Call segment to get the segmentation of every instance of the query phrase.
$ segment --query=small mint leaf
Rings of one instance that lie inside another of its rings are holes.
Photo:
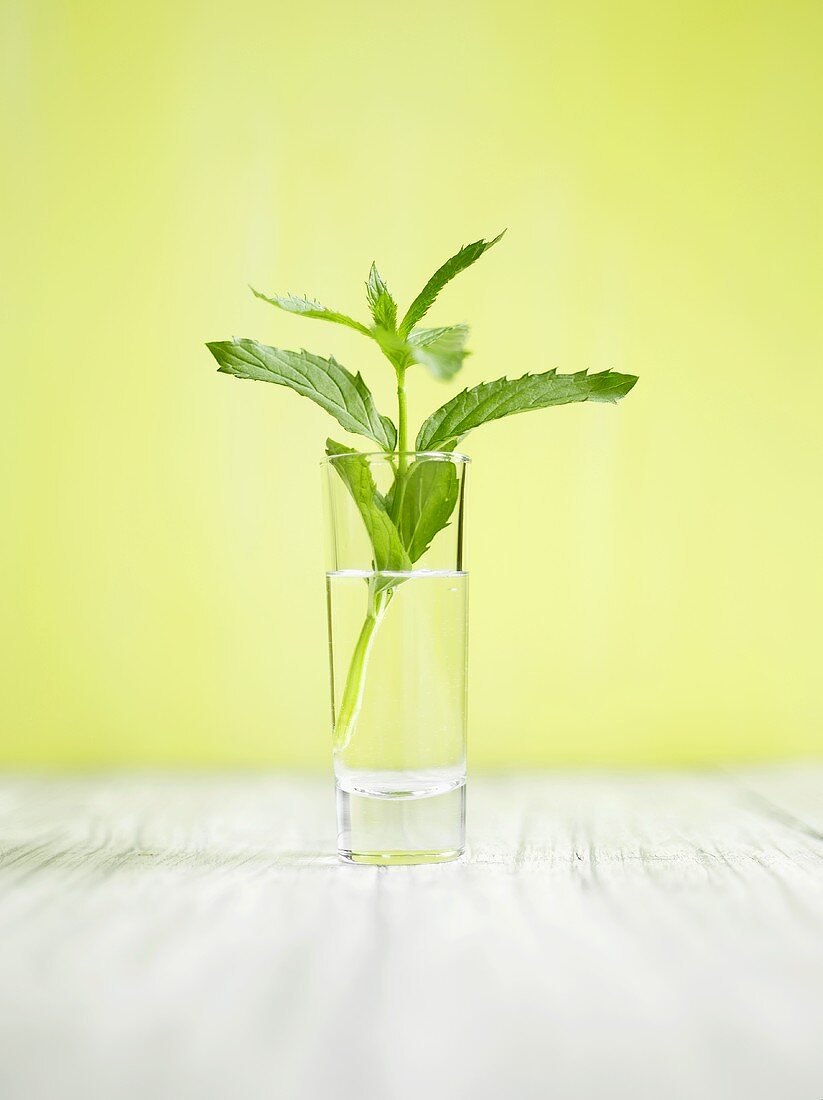
[[[375,263],[372,263],[367,286],[367,297],[372,317],[376,326],[394,333],[397,327],[397,306],[384,281],[377,270]]]
[[[295,295],[279,296],[268,296],[258,291],[254,287],[250,287],[255,297],[289,313],[298,314],[311,318],[324,320],[349,327],[367,336],[371,335],[369,329],[364,325],[347,315],[327,308],[318,302]]]
[[[505,230],[490,242],[482,239],[463,247],[434,273],[408,310],[398,330],[402,336],[406,337],[425,315],[444,286],[458,274],[478,260],[485,252],[499,241],[504,234]]]
[[[414,360],[425,365],[432,375],[440,380],[449,380],[460,370],[466,357],[470,354],[465,346],[470,328],[464,324],[430,329],[415,329],[408,335],[407,342],[411,347]]]

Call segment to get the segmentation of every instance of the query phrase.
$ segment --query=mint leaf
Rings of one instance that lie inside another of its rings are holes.
[[[367,297],[372,317],[376,326],[394,333],[397,327],[397,305],[373,262],[371,266],[369,278],[367,284]]]
[[[345,314],[332,310],[313,300],[292,295],[284,296],[268,296],[258,291],[254,287],[250,287],[255,297],[287,312],[298,314],[311,318],[320,319],[347,326],[367,336],[371,335],[368,327]]]
[[[414,361],[424,364],[432,375],[441,380],[449,380],[460,370],[469,352],[464,348],[470,328],[464,324],[430,329],[415,329],[408,335],[407,344],[411,347]]]
[[[490,421],[529,410],[575,402],[592,401],[615,403],[629,392],[637,381],[637,377],[605,371],[590,375],[585,371],[567,375],[558,375],[554,369],[539,375],[527,374],[518,379],[510,380],[504,377],[463,391],[428,417],[418,433],[416,447],[418,451],[452,449],[472,429]]]
[[[410,307],[402,321],[399,330],[402,336],[406,337],[428,311],[439,293],[447,283],[481,257],[484,253],[501,239],[503,232],[489,242],[483,239],[463,247],[435,272]]]
[[[388,513],[384,499],[377,489],[366,456],[329,438],[326,442],[326,453],[328,457],[343,456],[332,462],[333,467],[346,485],[363,519],[373,551],[375,571],[405,572],[411,569],[411,562],[395,525]]]
[[[429,548],[436,534],[446,526],[452,514],[459,493],[459,480],[453,461],[425,458],[415,460],[409,468],[398,490],[401,495],[397,525],[402,540],[412,562],[416,562]]]
[[[377,411],[372,394],[359,374],[353,375],[333,358],[325,359],[305,351],[289,351],[260,344],[250,339],[234,339],[229,341],[211,342],[206,345],[219,364],[219,371],[241,378],[266,381],[287,387],[309,398],[328,412],[347,430],[372,439],[385,451],[393,451],[398,434],[392,421]]]

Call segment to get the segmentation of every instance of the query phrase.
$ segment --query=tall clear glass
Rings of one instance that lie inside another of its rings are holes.
[[[401,454],[341,454],[323,462],[327,523],[327,599],[339,856],[349,862],[373,864],[437,863],[459,858],[465,846],[467,639],[467,576],[464,557],[465,492],[469,458],[459,454],[434,452]]]

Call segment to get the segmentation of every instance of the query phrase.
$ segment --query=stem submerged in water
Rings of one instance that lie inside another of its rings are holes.
[[[391,589],[385,588],[376,593],[374,579],[370,583],[368,611],[353,649],[340,706],[335,722],[334,735],[334,751],[342,751],[347,747],[351,740],[362,705],[369,657],[378,626],[382,620],[391,598]]]

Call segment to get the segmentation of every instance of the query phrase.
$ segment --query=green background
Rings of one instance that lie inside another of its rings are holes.
[[[483,428],[470,438],[472,614],[470,734],[474,764],[689,762],[811,753],[821,749],[822,466],[823,6],[817,3],[330,3],[85,3],[5,0],[0,5],[2,129],[0,316],[3,328],[0,597],[4,625],[0,658],[0,757],[5,763],[199,763],[311,765],[328,759],[329,731],[318,465],[329,418],[294,394],[217,375],[203,341],[237,335],[329,353],[364,373],[389,411],[393,384],[385,363],[355,334],[276,313],[244,289],[307,292],[363,318],[363,284],[373,257],[402,304],[459,244],[509,228],[506,239],[442,295],[429,321],[474,325],[464,383],[531,370],[613,367],[642,377],[623,405],[552,409]],[[410,380],[414,423],[458,388],[432,382],[420,369]]]

